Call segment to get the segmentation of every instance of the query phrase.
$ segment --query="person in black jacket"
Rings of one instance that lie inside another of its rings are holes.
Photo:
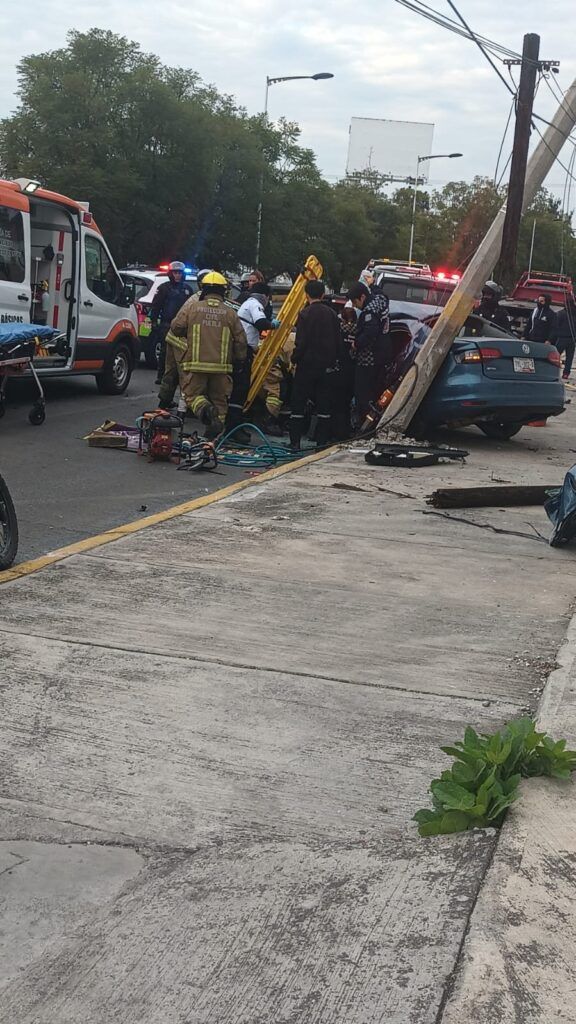
[[[495,281],[487,281],[482,289],[481,299],[475,311],[478,315],[500,327],[507,331],[511,331],[511,322],[508,316],[500,306],[499,302],[502,297],[502,289]]]
[[[565,352],[565,359],[562,377],[566,380],[570,377],[576,346],[576,304],[573,299],[569,299],[566,306],[558,312],[556,327],[557,335],[555,343],[556,347],[561,354]]]
[[[349,291],[347,297],[360,312],[355,334],[356,363],[355,382],[355,416],[358,423],[363,423],[372,405],[384,390],[388,366],[393,362],[396,356],[394,342],[390,335],[389,303],[388,297],[378,290],[373,292],[362,282],[357,282]]]
[[[170,408],[178,383],[178,370],[176,364],[172,359],[172,352],[168,357],[168,365],[166,365],[167,357],[165,340],[170,324],[182,306],[193,294],[193,288],[185,279],[185,264],[179,261],[174,261],[169,265],[168,280],[160,285],[151,304],[150,315],[156,339],[160,340],[161,345],[157,376],[155,383],[160,384],[159,401],[160,408]]]
[[[536,307],[526,326],[525,337],[529,340],[536,342],[546,342],[554,344],[556,338],[557,316],[555,312],[551,307],[551,296],[542,294],[538,296]]]
[[[322,301],[325,293],[325,287],[322,281],[313,280],[306,283],[305,290],[308,305],[300,314],[296,328],[296,338],[292,361],[296,366],[291,398],[290,437],[291,448],[298,450],[301,444],[307,407],[310,400],[314,403],[317,420],[316,441],[319,446],[328,443],[331,435],[331,416],[332,392],[339,369],[342,341],[339,321],[336,313]]]

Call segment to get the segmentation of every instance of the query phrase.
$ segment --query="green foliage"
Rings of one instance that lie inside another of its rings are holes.
[[[554,741],[545,733],[537,731],[533,719],[523,718],[511,722],[501,731],[491,734],[477,734],[471,726],[466,729],[463,741],[441,748],[447,754],[455,759],[453,766],[442,773],[441,777],[432,781],[430,787],[433,809],[421,809],[414,815],[421,837],[464,831],[474,828],[501,826],[507,808],[519,797],[519,785],[522,778],[544,775],[566,780],[576,768],[576,751],[566,750],[566,740]]]
[[[391,197],[384,192],[382,176],[373,171],[330,185],[320,175],[313,153],[299,144],[299,126],[284,120],[274,125],[262,115],[251,117],[231,97],[202,82],[194,70],[165,67],[156,56],[142,52],[139,45],[109,31],[93,29],[85,33],[72,31],[64,48],[23,58],[19,66],[19,105],[14,114],[0,121],[0,171],[6,177],[30,176],[63,193],[88,201],[118,260],[152,262],[168,258],[180,258],[228,268],[250,265],[254,257],[257,209],[262,181],[262,267],[268,274],[298,270],[303,259],[313,251],[324,263],[328,280],[336,290],[354,281],[370,257],[408,258],[413,189],[400,187]],[[471,183],[453,182],[438,190],[418,190],[414,258],[438,267],[462,267],[471,256],[505,197],[487,178],[477,178]],[[558,271],[563,258],[565,271],[576,273],[576,244],[569,215],[561,213],[558,202],[542,189],[522,223],[518,267],[527,267],[533,218],[537,221],[533,268]]]

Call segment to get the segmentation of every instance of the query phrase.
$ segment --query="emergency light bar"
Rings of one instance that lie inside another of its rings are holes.
[[[458,282],[462,276],[458,273],[448,273],[444,271],[436,271],[434,276],[437,280],[444,281],[449,281],[447,280]]]

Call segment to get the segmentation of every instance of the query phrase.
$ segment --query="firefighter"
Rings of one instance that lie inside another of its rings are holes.
[[[262,425],[264,432],[271,436],[283,437],[285,432],[280,422],[280,415],[286,399],[290,396],[292,380],[292,367],[291,360],[295,343],[295,335],[292,331],[287,337],[280,352],[271,367],[257,397],[265,404],[266,412],[266,417]]]
[[[158,400],[159,407],[166,409],[171,408],[178,383],[178,369],[173,357],[173,350],[166,346],[166,336],[171,322],[184,304],[193,294],[192,286],[185,280],[185,263],[174,261],[169,265],[168,276],[169,280],[160,285],[151,305],[150,317],[161,343],[156,383],[161,385]]]
[[[499,303],[503,293],[502,288],[495,282],[491,280],[486,282],[482,289],[481,299],[475,311],[478,315],[500,327],[507,331],[511,331],[511,322],[504,310],[500,308]]]
[[[290,445],[293,450],[299,450],[309,401],[314,403],[317,420],[316,441],[319,446],[328,443],[331,435],[331,418],[333,394],[338,373],[342,342],[338,315],[324,301],[325,287],[322,281],[313,280],[306,283],[305,291],[308,304],[299,316],[296,329],[296,339],[292,360],[296,367],[292,389],[290,427]]]
[[[211,439],[217,437],[224,428],[232,386],[233,365],[245,362],[247,350],[246,334],[236,312],[224,302],[228,284],[226,278],[218,272],[211,272],[204,276],[201,301],[188,301],[173,320],[167,338],[168,343],[182,353],[179,365],[181,390],[187,406],[206,426],[205,437]]]
[[[202,286],[204,279],[211,271],[210,269],[201,269],[197,274],[196,280],[198,289],[191,298],[195,302],[201,301],[202,296]]]

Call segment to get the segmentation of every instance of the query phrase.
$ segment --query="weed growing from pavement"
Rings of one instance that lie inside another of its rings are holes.
[[[471,726],[466,729],[464,740],[440,749],[455,759],[453,766],[430,784],[433,809],[420,809],[414,816],[421,837],[460,832],[475,828],[498,827],[502,824],[507,808],[519,797],[519,785],[522,778],[548,776],[560,779],[568,779],[572,771],[576,770],[576,751],[566,750],[566,740],[553,741],[545,732],[537,732],[535,722],[530,718],[521,718],[511,722],[502,730],[493,734],[477,734]]]

